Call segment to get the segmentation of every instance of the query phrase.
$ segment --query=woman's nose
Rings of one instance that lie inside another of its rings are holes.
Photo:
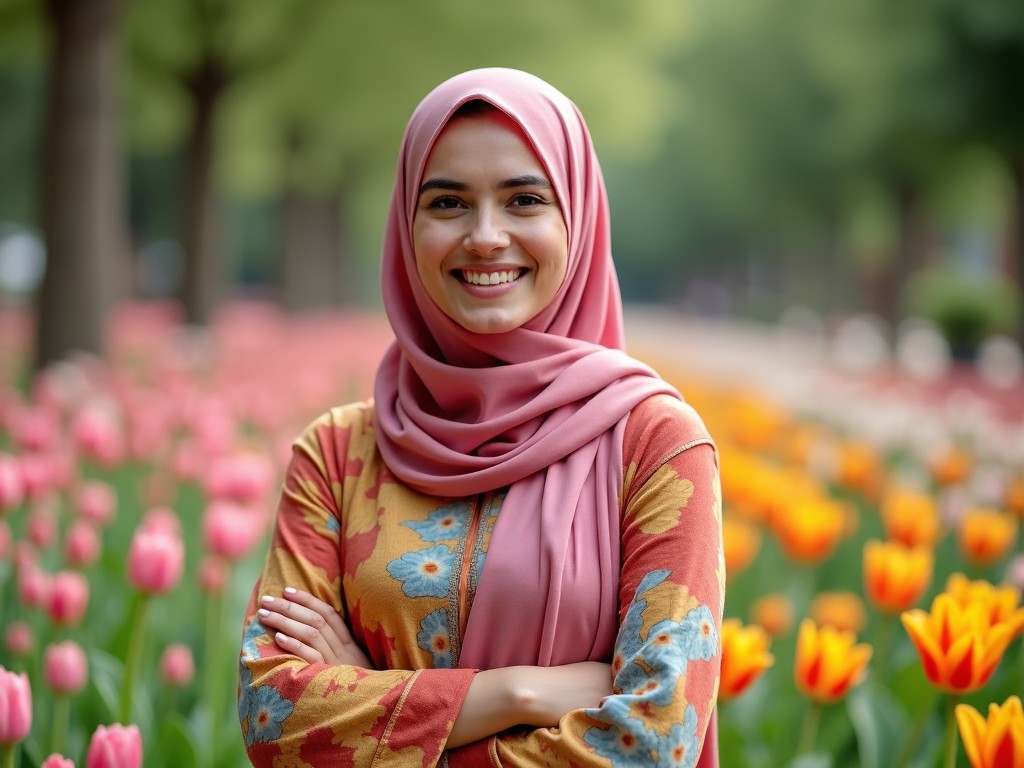
[[[473,217],[471,227],[464,241],[464,247],[468,252],[483,256],[487,256],[508,246],[510,241],[508,233],[502,223],[500,215],[486,208],[480,208]]]

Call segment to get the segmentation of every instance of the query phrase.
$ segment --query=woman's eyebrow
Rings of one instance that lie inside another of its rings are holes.
[[[464,191],[468,189],[468,185],[462,182],[444,178],[436,177],[427,180],[420,185],[419,190],[419,195],[432,189],[439,189],[455,191]]]
[[[528,174],[504,180],[498,185],[498,189],[507,189],[528,186],[532,186],[551,189],[552,185],[545,177],[532,174]],[[419,195],[434,189],[452,191],[465,191],[469,189],[469,184],[441,177],[433,177],[423,182],[419,188]]]
[[[516,177],[503,181],[498,187],[504,189],[525,186],[535,186],[550,189],[553,185],[544,177],[531,174]]]

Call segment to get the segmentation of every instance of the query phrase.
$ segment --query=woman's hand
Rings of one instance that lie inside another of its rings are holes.
[[[372,663],[355,642],[342,618],[333,607],[306,592],[288,587],[282,597],[262,596],[258,616],[261,623],[276,630],[275,641],[284,650],[295,655],[309,663],[322,663],[351,665],[369,669],[373,668]]]

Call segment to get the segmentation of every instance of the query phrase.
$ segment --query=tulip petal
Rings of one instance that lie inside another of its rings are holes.
[[[982,744],[986,728],[986,722],[978,712],[972,706],[965,704],[958,704],[955,709],[956,720],[965,751],[972,766],[981,766],[985,764],[981,762]]]

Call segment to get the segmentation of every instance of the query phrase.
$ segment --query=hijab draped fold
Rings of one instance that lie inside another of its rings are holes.
[[[679,394],[646,366],[626,355],[620,294],[611,254],[608,204],[602,175],[585,122],[573,103],[546,82],[517,70],[488,68],[457,75],[428,94],[413,113],[403,138],[384,240],[382,266],[384,305],[396,337],[381,363],[375,383],[376,430],[381,454],[396,478],[423,492],[444,497],[471,496],[509,487],[493,535],[462,643],[460,667],[492,668],[518,664],[553,665],[588,659],[609,660],[617,631],[622,443],[625,421],[632,408],[655,393]],[[513,118],[548,172],[567,225],[569,258],[566,277],[551,303],[524,325],[506,333],[480,334],[468,331],[448,318],[427,295],[418,275],[412,243],[412,225],[425,163],[439,134],[457,107],[479,98]]]

